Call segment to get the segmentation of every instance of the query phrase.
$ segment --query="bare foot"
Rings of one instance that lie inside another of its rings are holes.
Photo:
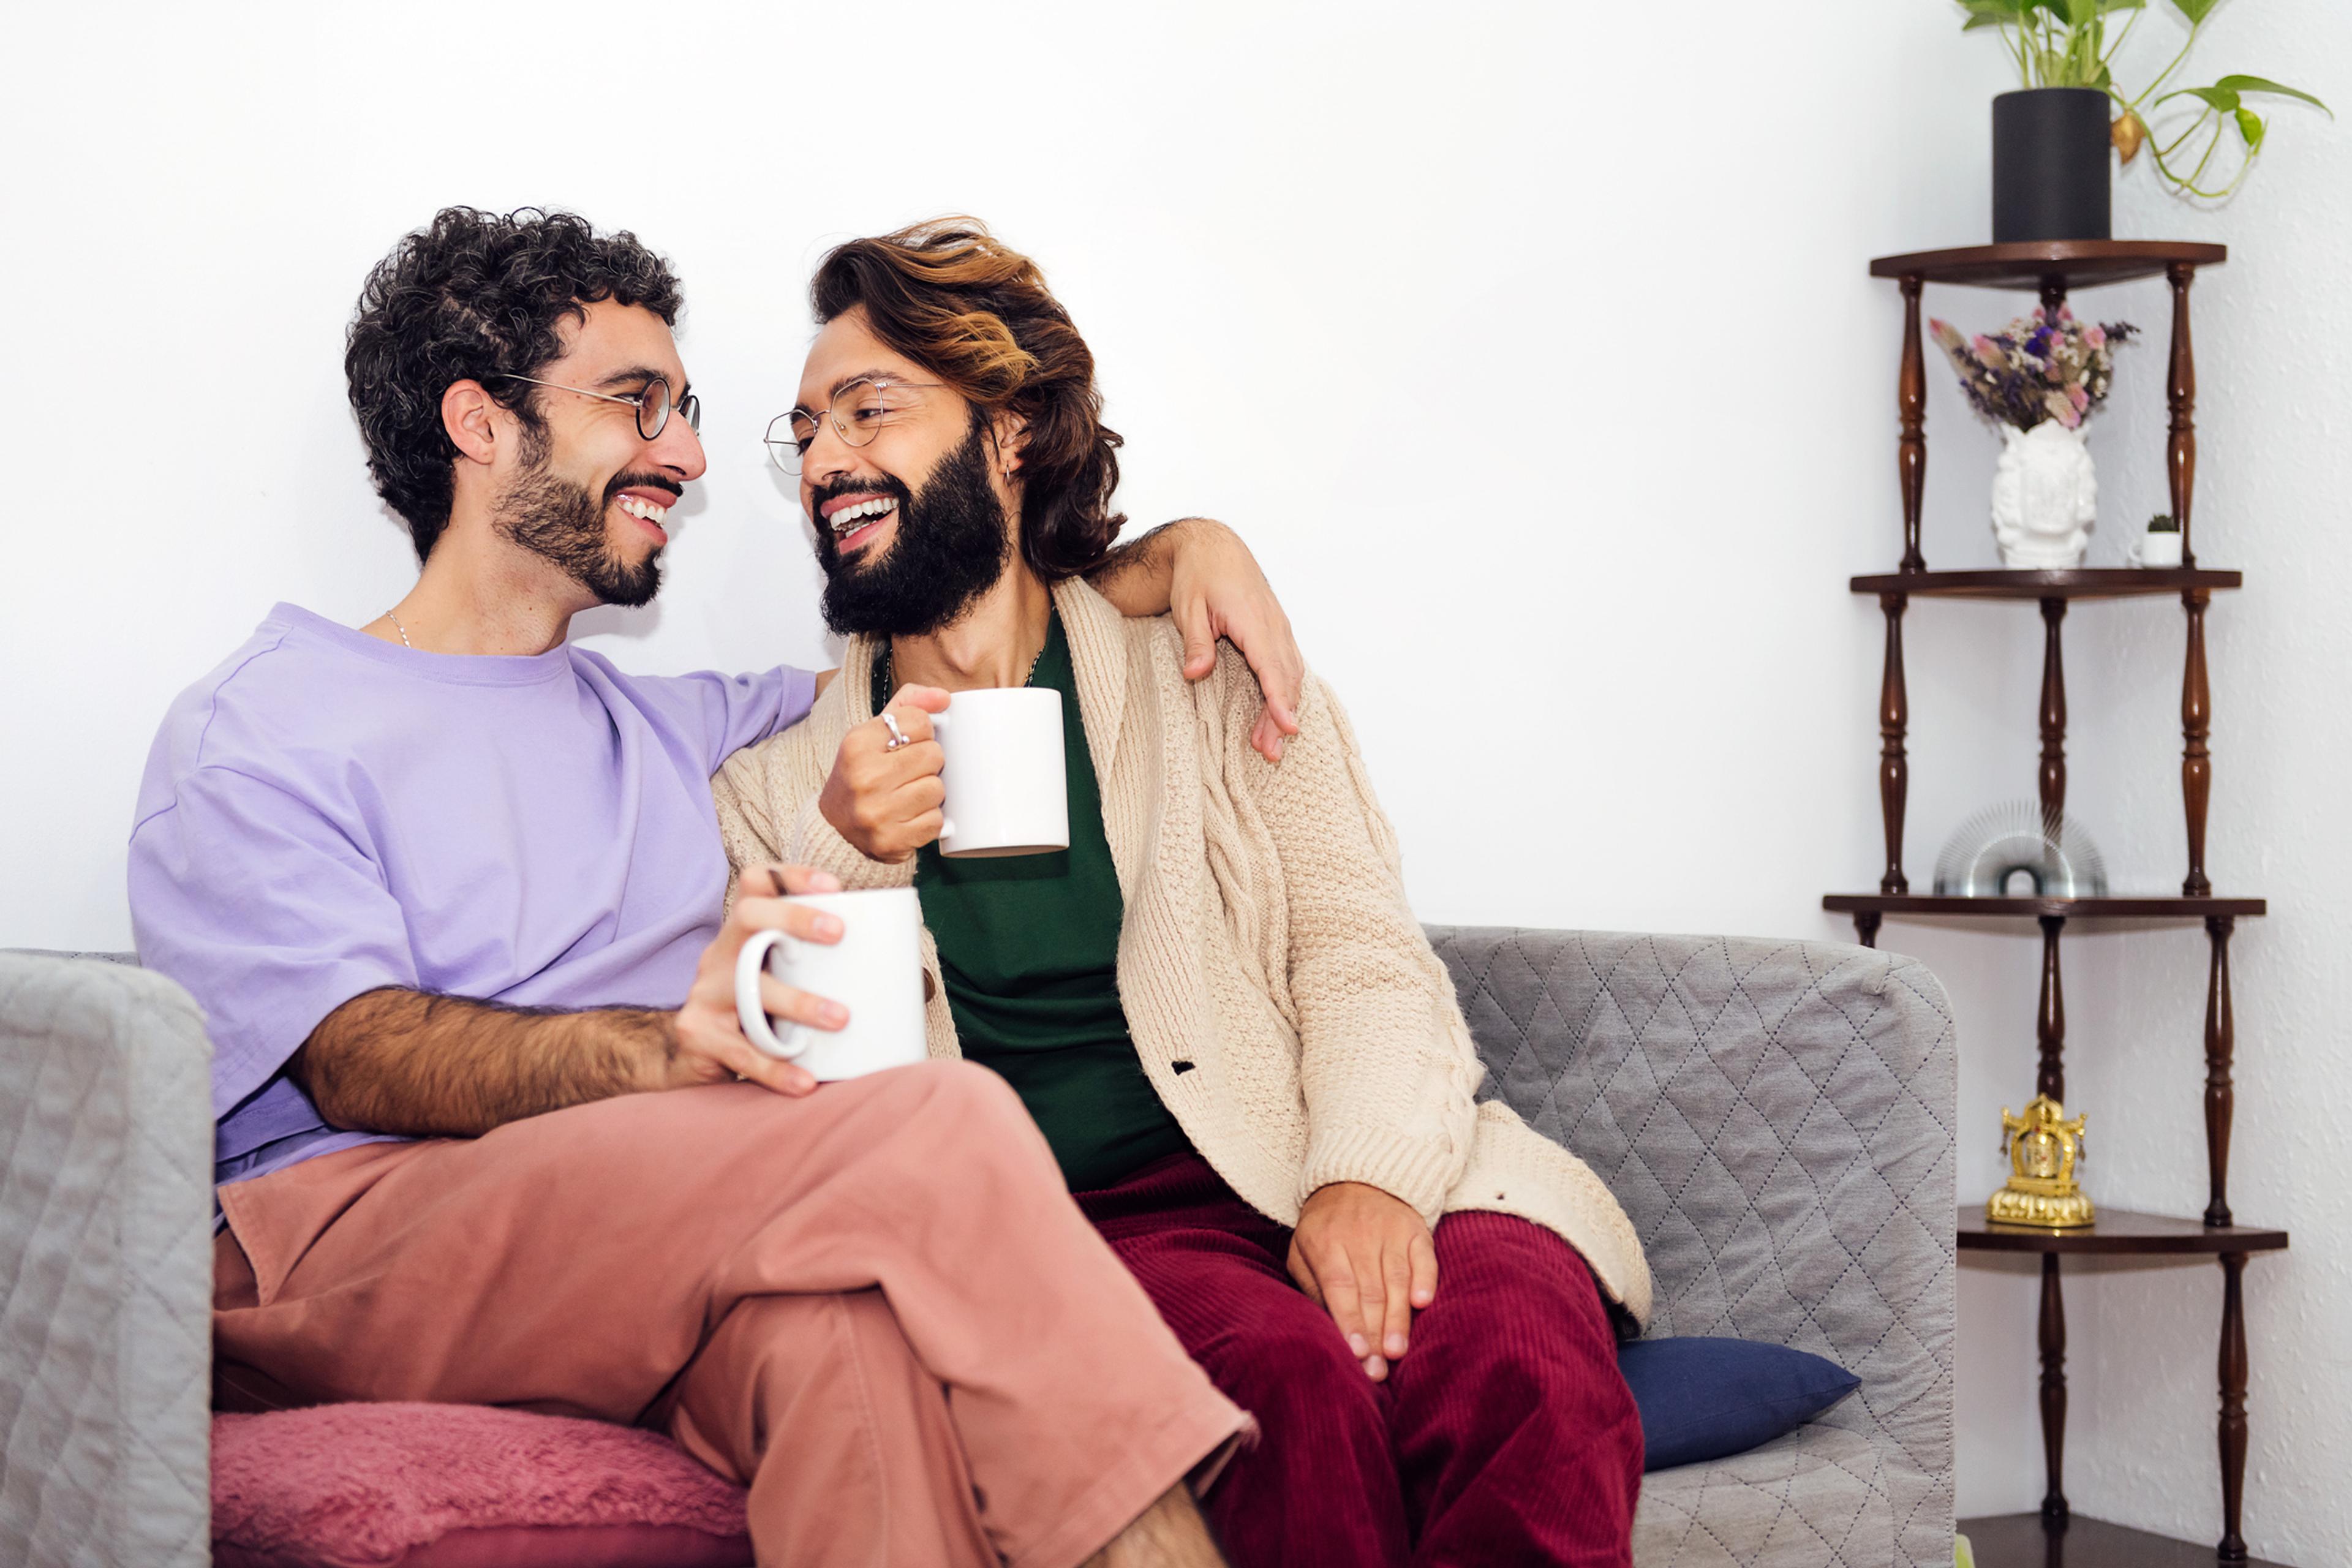
[[[1186,1487],[1180,1485],[1160,1497],[1151,1508],[1085,1564],[1085,1568],[1227,1568],[1224,1560]]]

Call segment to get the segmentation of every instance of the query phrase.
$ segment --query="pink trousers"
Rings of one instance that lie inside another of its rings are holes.
[[[1290,1233],[1248,1206],[1195,1154],[1159,1161],[1115,1188],[1079,1194],[1079,1202],[1218,1385],[1257,1416],[1261,1440],[1233,1462],[1206,1501],[1233,1568],[1626,1568],[1644,1451],[1639,1415],[1615,1361],[1615,1341],[1595,1281],[1580,1256],[1549,1231],[1509,1215],[1472,1212],[1444,1217],[1433,1233],[1440,1270],[1436,1300],[1415,1320],[1408,1352],[1375,1384],[1353,1358],[1331,1319],[1291,1281],[1286,1265]]]
[[[1082,1562],[1187,1476],[1204,1485],[1249,1419],[1213,1386],[1067,1196],[1050,1152],[1013,1092],[992,1072],[935,1061],[784,1099],[751,1084],[629,1096],[517,1121],[478,1139],[362,1146],[220,1190],[231,1230],[216,1244],[215,1396],[225,1408],[266,1408],[349,1400],[440,1401],[504,1405],[654,1426],[750,1489],[750,1526],[760,1563],[915,1568],[936,1564],[1065,1568]]]

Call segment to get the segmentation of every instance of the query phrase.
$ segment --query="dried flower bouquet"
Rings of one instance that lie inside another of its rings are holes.
[[[2044,307],[2036,307],[2031,317],[2019,319],[1999,332],[1967,338],[1944,320],[1931,321],[1934,336],[1953,363],[1970,404],[1990,419],[2025,432],[2048,420],[2074,430],[2105,403],[2112,381],[2114,347],[2130,340],[2137,329],[2126,322],[2084,325],[2063,304],[2053,318]]]

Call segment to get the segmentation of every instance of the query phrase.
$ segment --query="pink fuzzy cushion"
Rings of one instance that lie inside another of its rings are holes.
[[[590,1421],[477,1406],[415,1404],[343,1404],[257,1415],[223,1414],[214,1417],[212,1479],[215,1568],[747,1568],[752,1560],[742,1491],[652,1432]]]

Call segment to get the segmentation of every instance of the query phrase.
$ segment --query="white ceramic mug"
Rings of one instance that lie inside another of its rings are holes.
[[[2128,560],[2133,566],[2152,569],[2176,569],[2182,564],[2182,535],[2177,531],[2150,531],[2141,535],[2128,550]]]
[[[822,1082],[844,1079],[922,1061],[928,1055],[919,934],[920,916],[917,892],[910,888],[790,896],[787,901],[834,914],[844,927],[837,944],[808,942],[780,931],[760,931],[741,948],[736,969],[736,995],[740,1024],[750,1043],[769,1056],[799,1062]],[[780,1038],[761,1004],[760,978],[767,972],[791,986],[845,1005],[850,1016],[844,1029],[831,1032],[793,1023]]]
[[[1049,688],[976,689],[953,694],[948,710],[931,717],[932,729],[943,751],[944,821],[938,846],[943,857],[979,858],[1037,854],[1069,847],[1067,793],[1061,693]]]

